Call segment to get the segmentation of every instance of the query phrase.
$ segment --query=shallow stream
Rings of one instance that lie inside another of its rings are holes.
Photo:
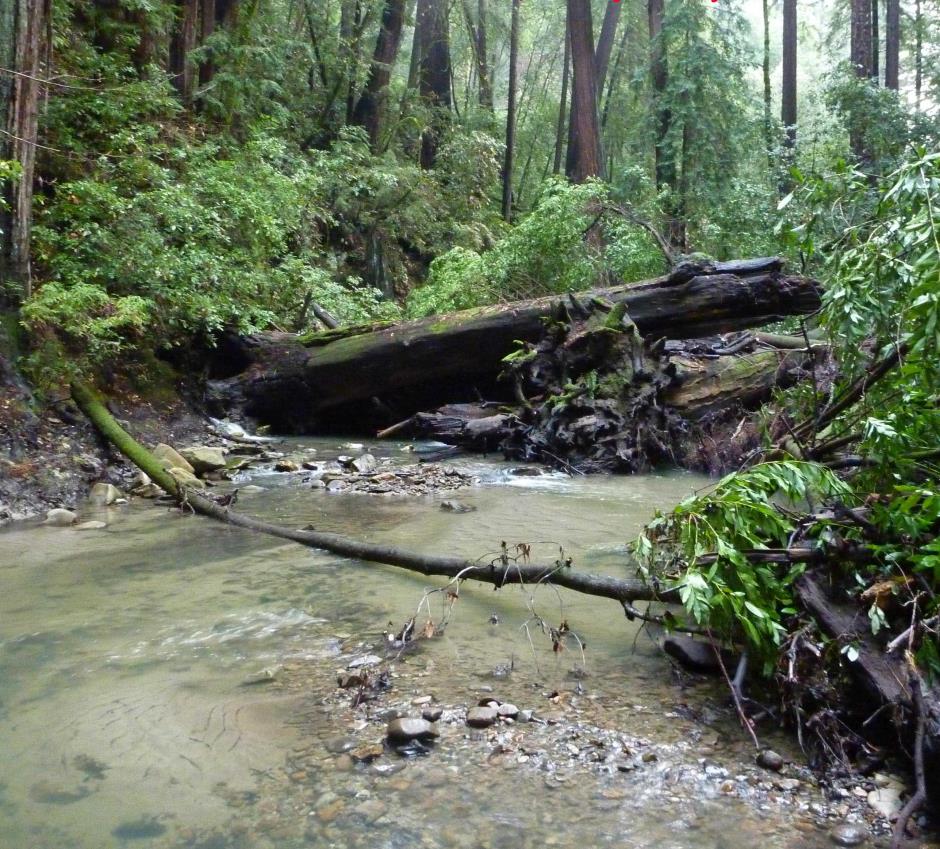
[[[387,663],[392,689],[356,708],[350,691],[336,689],[337,673],[364,654],[386,655],[383,630],[396,631],[419,609],[425,590],[443,584],[389,567],[361,564],[135,500],[131,505],[82,514],[110,523],[101,531],[19,526],[0,532],[0,846],[4,849],[107,849],[126,846],[219,849],[282,847],[492,847],[593,846],[734,849],[829,846],[823,795],[799,769],[785,782],[755,766],[753,747],[737,727],[720,684],[675,673],[650,634],[638,631],[613,602],[542,590],[462,586],[444,632]],[[656,507],[667,508],[705,481],[681,473],[620,478],[511,475],[503,462],[459,460],[453,464],[480,477],[481,486],[439,496],[389,497],[310,490],[300,474],[253,474],[264,491],[240,496],[239,509],[269,519],[439,553],[494,557],[502,541],[531,543],[533,561],[571,556],[576,568],[625,575],[624,546]],[[347,752],[381,742],[389,709],[419,713],[427,701],[444,707],[440,740],[429,754],[408,759],[388,751],[369,763],[359,763]],[[463,723],[463,709],[489,696],[534,711],[536,721],[472,731]],[[539,622],[558,627],[565,619],[584,643],[556,653]],[[433,594],[416,615],[419,631],[429,617],[440,625],[444,594]],[[336,442],[305,440],[290,447],[323,458],[341,451]],[[381,445],[375,452],[403,463],[398,445]],[[445,498],[475,509],[462,514],[440,509]],[[786,738],[770,738],[776,749],[798,761]]]

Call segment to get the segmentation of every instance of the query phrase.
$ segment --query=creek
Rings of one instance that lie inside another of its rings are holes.
[[[83,510],[82,519],[105,518],[108,528],[92,531],[19,525],[0,531],[0,848],[5,849],[109,849],[127,846],[202,849],[271,849],[275,847],[480,847],[593,846],[734,849],[829,846],[827,802],[806,771],[789,766],[786,781],[755,766],[753,746],[737,725],[722,683],[674,672],[651,635],[626,620],[614,602],[545,589],[464,585],[444,631],[389,662],[391,690],[356,708],[350,691],[336,689],[337,673],[365,654],[385,655],[385,630],[397,631],[419,608],[425,589],[444,584],[405,571],[351,561],[137,500],[127,506]],[[336,493],[304,487],[303,475],[253,471],[249,481],[265,490],[240,496],[239,510],[270,520],[438,553],[495,557],[502,541],[530,543],[535,561],[571,556],[577,568],[626,576],[625,546],[656,508],[667,508],[706,481],[685,472],[627,477],[516,476],[503,461],[458,459],[449,463],[480,478],[480,486],[437,496],[385,496]],[[419,712],[428,698],[444,707],[440,740],[429,754],[406,759],[388,750],[370,763],[358,763],[348,752],[382,741],[388,710]],[[473,731],[462,722],[462,710],[490,696],[534,711],[536,720]],[[292,440],[290,452],[326,459],[345,452],[334,440]],[[558,627],[565,620],[585,644],[556,652],[539,621]],[[417,614],[417,624],[442,619],[443,594],[434,594]],[[786,737],[770,735],[769,742],[795,764],[801,759]],[[410,458],[394,443],[373,447],[397,464]],[[473,510],[458,514],[440,509],[442,500],[455,500]],[[274,671],[272,682],[252,684],[262,670]]]

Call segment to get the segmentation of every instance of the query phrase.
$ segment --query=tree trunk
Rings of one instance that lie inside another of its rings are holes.
[[[796,138],[797,106],[797,0],[783,0],[783,15],[782,90],[781,120],[785,127],[787,147],[795,148]]]
[[[611,103],[614,89],[616,83],[619,78],[621,66],[624,58],[629,40],[629,35],[630,31],[629,27],[625,26],[623,32],[618,48],[613,67],[608,77],[606,95],[604,99],[601,117],[601,129],[606,128]]]
[[[477,21],[475,25],[470,5],[470,0],[463,0],[463,8],[474,58],[478,81],[478,103],[491,114],[494,110],[493,95],[488,55],[487,36],[487,0],[478,0]]]
[[[872,19],[871,14],[872,8],[870,0],[851,0],[851,31],[850,58],[853,71],[859,78],[866,79],[872,76]]]
[[[353,119],[354,123],[365,128],[368,133],[372,149],[377,152],[380,148],[380,140],[387,106],[388,90],[392,72],[400,47],[404,20],[405,0],[385,0],[380,27],[369,73],[365,88],[355,108]]]
[[[923,69],[923,31],[924,21],[922,11],[922,0],[915,0],[915,108],[919,113],[921,110]]]
[[[762,0],[763,40],[762,72],[763,76],[764,124],[765,147],[769,161],[772,167],[774,143],[772,120],[772,101],[770,63],[770,37],[769,0]]]
[[[885,87],[895,91],[899,91],[899,61],[900,39],[900,0],[886,0],[885,41]]]
[[[215,33],[217,12],[216,5],[216,0],[201,0],[202,7],[201,24],[199,43],[204,44]],[[216,69],[211,56],[203,61],[199,69],[199,80],[200,86],[207,86],[212,80]]]
[[[609,2],[605,12],[595,54],[596,91],[598,99],[604,89],[606,81],[617,28],[620,16],[622,4],[618,2]]]
[[[665,13],[664,0],[648,0],[648,11],[651,77],[655,119],[655,182],[658,189],[665,187],[674,189],[676,184],[676,174],[674,158],[667,150],[667,140],[672,120],[670,111],[664,102],[668,81],[668,66],[662,33]]]
[[[600,139],[595,71],[594,46],[590,0],[567,0],[567,17],[571,48],[573,78],[572,91],[571,125],[566,170],[567,177],[577,183],[581,183],[591,177],[604,178],[604,165]]]
[[[419,67],[419,92],[432,114],[428,126],[422,131],[420,162],[422,168],[428,169],[434,166],[439,142],[451,105],[451,70],[449,38],[448,0],[419,0],[419,6],[426,5],[426,14],[419,23],[422,27],[421,52]]]
[[[871,0],[872,41],[870,77],[876,81],[879,79],[879,58],[880,46],[879,17],[880,19],[878,0]]]
[[[196,47],[199,19],[199,0],[176,0],[176,18],[171,35],[169,51],[169,69],[172,84],[176,89],[183,104],[187,106],[191,105],[196,75],[189,54]]]
[[[561,169],[561,164],[566,132],[567,100],[570,69],[570,39],[566,24],[563,65],[562,84],[556,132],[553,168],[553,174],[559,175]]]
[[[245,414],[263,420],[283,432],[309,432],[324,427],[343,427],[359,415],[370,416],[371,398],[381,396],[404,418],[418,410],[434,409],[446,403],[475,397],[474,385],[483,392],[494,389],[506,355],[518,348],[518,340],[531,342],[541,338],[547,317],[566,322],[566,316],[592,311],[595,297],[623,303],[640,333],[650,338],[691,338],[764,324],[787,315],[808,313],[819,306],[819,290],[813,280],[783,275],[780,260],[766,259],[709,265],[681,264],[671,275],[641,284],[619,286],[571,297],[553,296],[406,322],[373,332],[344,338],[313,348],[304,347],[302,339],[288,334],[267,334],[219,344],[220,365],[210,391],[219,410],[241,408]]]
[[[11,297],[10,284],[19,288],[22,298],[28,298],[32,292],[31,266],[30,262],[33,190],[40,101],[42,90],[41,76],[48,48],[46,43],[49,8],[47,0],[17,0],[12,10],[7,9],[1,25],[7,59],[3,67],[14,69],[15,75],[2,75],[4,82],[3,108],[6,114],[4,156],[18,164],[20,174],[12,183],[9,192],[9,211],[3,222],[3,252],[0,258],[0,297],[15,301],[20,297]]]
[[[506,144],[503,173],[502,200],[502,214],[505,221],[511,221],[512,215],[513,170],[515,147],[516,123],[516,108],[518,60],[519,10],[521,0],[512,0],[510,39],[509,75],[506,133]]]

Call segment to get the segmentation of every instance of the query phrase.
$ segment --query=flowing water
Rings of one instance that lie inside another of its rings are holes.
[[[107,509],[106,531],[16,527],[0,533],[0,842],[2,849],[109,849],[113,847],[474,847],[601,846],[724,847],[828,845],[813,819],[820,796],[808,783],[780,789],[754,764],[753,749],[737,727],[720,685],[676,674],[650,636],[626,620],[615,603],[556,591],[464,585],[443,633],[389,662],[391,690],[356,708],[351,693],[336,688],[336,673],[362,654],[385,654],[383,630],[397,630],[420,608],[417,627],[443,617],[444,594],[423,595],[443,583],[392,568],[350,561],[146,503]],[[303,487],[301,475],[255,474],[264,492],[241,496],[239,509],[270,519],[445,554],[494,557],[502,541],[531,543],[534,561],[572,556],[576,568],[626,575],[625,545],[655,508],[672,505],[704,480],[681,473],[620,478],[515,477],[504,463],[460,460],[454,464],[479,475],[483,485],[444,496],[392,497],[335,494]],[[427,697],[446,707],[438,745],[424,757],[405,758],[388,751],[370,763],[357,763],[346,751],[381,741],[389,708],[420,710]],[[462,710],[489,694],[547,719],[473,732],[462,722]],[[557,653],[539,623],[557,626],[565,619],[584,642]],[[291,447],[328,456],[336,443],[306,440]],[[444,497],[476,509],[459,515],[439,509]],[[250,684],[265,669],[276,671],[273,682]],[[396,446],[382,445],[376,452],[401,457]]]

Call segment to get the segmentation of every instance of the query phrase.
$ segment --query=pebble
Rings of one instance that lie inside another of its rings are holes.
[[[496,722],[498,714],[497,709],[490,707],[482,707],[478,706],[468,709],[466,716],[466,723],[472,727],[481,728],[488,727]]]
[[[778,772],[784,767],[784,760],[782,756],[770,749],[764,749],[756,757],[757,764],[762,767],[769,770]]]
[[[839,846],[844,846],[848,847],[857,846],[865,842],[869,835],[868,830],[864,827],[858,824],[844,823],[834,828],[830,831],[829,836],[832,842]]]

